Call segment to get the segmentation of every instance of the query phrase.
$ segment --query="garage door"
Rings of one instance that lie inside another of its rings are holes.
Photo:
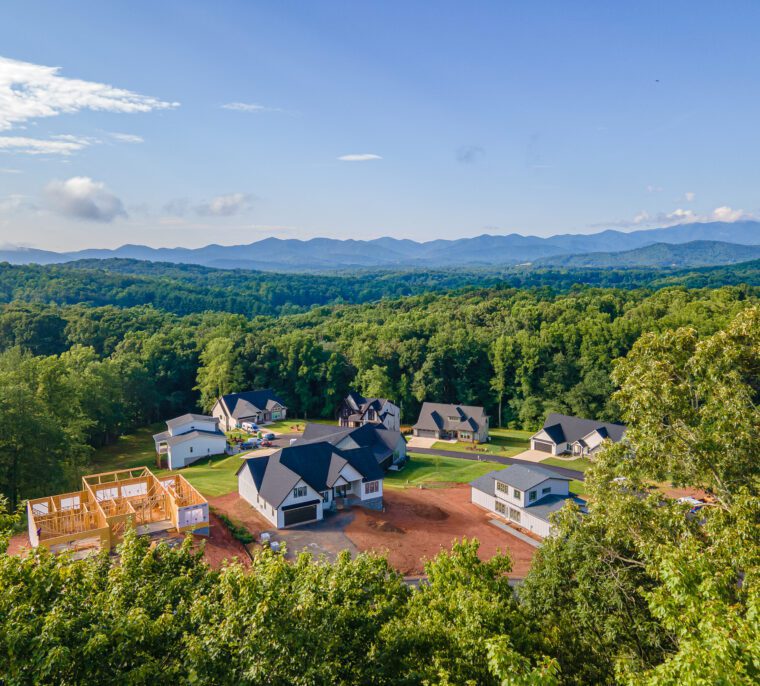
[[[419,437],[423,437],[436,438],[437,436],[437,432],[433,430],[429,430],[415,429],[414,431],[414,435]]]
[[[538,451],[550,453],[552,452],[553,444],[536,440],[533,440],[533,449]]]
[[[317,519],[317,504],[292,509],[284,511],[284,526],[288,526],[300,523],[311,521]]]

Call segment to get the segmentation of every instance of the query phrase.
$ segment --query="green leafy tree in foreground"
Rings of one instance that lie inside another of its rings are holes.
[[[556,519],[558,534],[543,545],[521,591],[524,612],[539,619],[546,653],[558,657],[565,683],[691,684],[756,684],[760,678],[760,550],[758,485],[758,357],[760,310],[750,307],[713,336],[700,337],[690,328],[641,338],[615,372],[622,389],[616,395],[629,425],[627,441],[608,447],[587,476],[591,504],[589,514],[581,519],[569,509]],[[693,516],[688,506],[663,497],[652,484],[666,480],[711,491],[717,499]]]

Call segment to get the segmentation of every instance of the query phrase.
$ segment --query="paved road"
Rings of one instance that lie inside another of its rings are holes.
[[[538,463],[508,457],[504,457],[487,453],[471,453],[438,449],[416,448],[410,448],[408,452],[430,455],[436,455],[459,458],[474,461],[481,461],[494,462],[505,465],[510,465],[521,464],[527,466],[534,466]],[[561,467],[539,464],[539,466],[557,473],[560,475],[571,479],[583,481],[584,477],[583,472]]]

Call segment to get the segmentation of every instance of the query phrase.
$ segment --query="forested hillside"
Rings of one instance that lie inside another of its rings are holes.
[[[352,272],[317,275],[264,273],[247,270],[220,270],[202,266],[149,262],[127,259],[91,260],[50,266],[0,264],[0,303],[18,301],[33,303],[78,304],[126,307],[148,305],[180,315],[210,311],[231,312],[249,317],[304,312],[315,306],[345,303],[359,304],[378,300],[454,289],[491,288],[543,288],[555,293],[569,292],[584,287],[645,288],[658,289],[671,284],[693,287],[745,284],[760,286],[760,260],[727,267],[714,267],[686,270],[555,268],[514,267],[497,269],[429,271],[425,270]]]
[[[645,290],[589,289],[558,295],[548,290],[531,291],[503,288],[428,294],[361,305],[334,305],[295,315],[249,318],[220,311],[180,316],[147,306],[127,308],[11,303],[0,309],[0,488],[13,502],[72,486],[93,449],[134,428],[193,409],[208,409],[218,394],[255,387],[272,387],[283,397],[293,417],[333,417],[339,400],[353,387],[367,394],[393,398],[401,405],[404,421],[413,422],[424,399],[485,405],[495,424],[534,430],[549,410],[611,420],[620,419],[611,372],[614,360],[625,355],[644,333],[690,325],[705,336],[724,326],[738,312],[757,302],[757,289],[741,286],[716,289],[667,288],[653,293]]]
[[[175,549],[128,534],[117,565],[105,554],[81,561],[40,550],[25,558],[4,554],[8,531],[18,518],[0,514],[0,680],[11,685],[115,683],[295,685],[338,684],[493,686],[619,684],[630,686],[754,686],[760,677],[758,494],[760,490],[757,426],[760,422],[760,308],[748,306],[747,294],[728,289],[715,292],[668,291],[627,301],[615,292],[596,293],[587,300],[536,301],[514,296],[507,304],[484,292],[480,323],[471,304],[463,303],[468,324],[484,323],[512,339],[525,329],[539,338],[564,339],[559,327],[544,332],[543,318],[570,326],[569,340],[580,336],[582,352],[598,359],[613,330],[593,335],[605,318],[633,336],[644,321],[655,331],[641,335],[614,368],[611,384],[619,387],[611,402],[629,426],[629,440],[606,449],[587,474],[589,513],[583,517],[571,506],[556,519],[557,535],[546,540],[517,595],[508,583],[509,557],[480,561],[476,542],[462,542],[426,564],[427,582],[412,590],[382,556],[342,554],[335,563],[314,564],[306,553],[293,564],[267,550],[257,554],[248,570],[236,564],[214,572],[189,547]],[[0,388],[8,390],[9,375],[38,386],[18,388],[29,410],[59,408],[59,402],[45,403],[59,371],[56,360],[5,354]],[[691,506],[662,496],[651,484],[667,479],[677,484],[708,489],[714,499],[695,516],[688,514]],[[324,322],[356,317],[372,328],[389,315],[359,308],[318,315]],[[89,393],[77,393],[76,379],[100,364],[93,359],[80,365],[54,400],[86,401]],[[141,364],[129,344],[110,360],[124,373]],[[574,310],[592,318],[587,328],[571,326]],[[205,323],[201,342],[228,325]],[[435,298],[416,305],[431,318]],[[506,320],[528,326],[504,332]],[[540,352],[528,364],[541,367]],[[285,326],[308,326],[303,319]]]

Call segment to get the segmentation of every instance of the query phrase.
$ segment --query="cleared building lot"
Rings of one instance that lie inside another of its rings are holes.
[[[417,575],[423,572],[424,562],[444,550],[449,550],[453,541],[465,537],[478,539],[481,545],[479,553],[482,559],[488,559],[499,551],[508,552],[513,560],[512,578],[523,578],[527,572],[536,549],[488,522],[494,516],[470,503],[470,487],[464,484],[443,488],[387,489],[384,494],[385,511],[366,510],[358,507],[329,516],[322,522],[273,532],[270,524],[235,493],[211,499],[210,504],[256,535],[266,531],[272,532],[274,540],[285,541],[290,558],[303,551],[333,559],[340,550],[347,549],[353,555],[362,551],[373,551],[387,555],[391,565],[405,575]]]

